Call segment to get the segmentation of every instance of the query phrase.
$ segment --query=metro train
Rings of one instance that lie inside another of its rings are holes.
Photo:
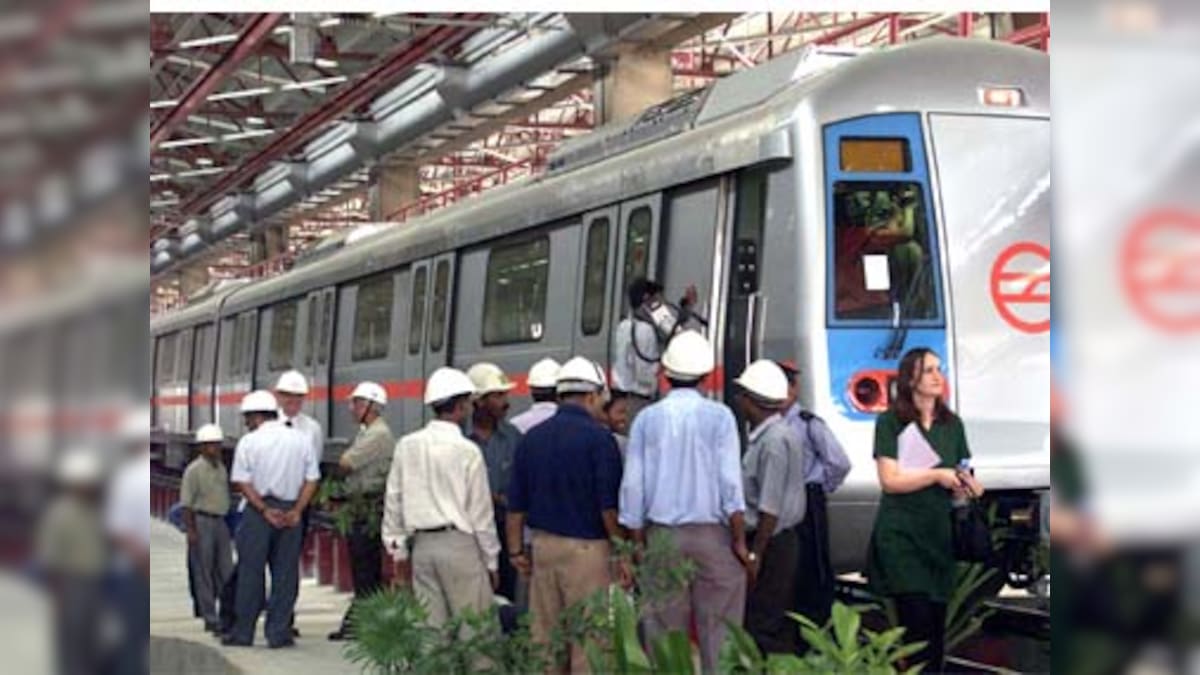
[[[439,366],[493,361],[516,379],[513,413],[529,404],[522,374],[542,356],[562,361],[577,353],[608,365],[614,327],[629,310],[623,288],[637,275],[658,279],[673,298],[694,283],[719,368],[707,383],[709,396],[730,401],[732,379],[754,358],[794,359],[801,369],[801,402],[831,425],[855,464],[846,483],[830,500],[834,561],[840,571],[861,569],[879,493],[872,454],[873,418],[888,405],[900,354],[915,345],[929,346],[944,357],[951,405],[964,419],[976,469],[1009,532],[1006,571],[1018,585],[1037,573],[1030,562],[1049,478],[1049,370],[1050,110],[1049,59],[1043,52],[987,41],[937,38],[870,53],[812,49],[787,54],[564,144],[550,159],[546,173],[378,232],[278,276],[223,289],[152,321],[155,439],[165,444],[206,422],[218,421],[229,435],[241,433],[236,404],[252,388],[269,387],[284,369],[299,368],[314,384],[306,406],[328,431],[327,461],[355,430],[343,403],[356,382],[376,379],[390,392],[386,418],[397,434],[416,429],[429,414],[420,403],[423,379]]]

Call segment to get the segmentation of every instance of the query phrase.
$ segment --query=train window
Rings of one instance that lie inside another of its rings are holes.
[[[324,366],[327,362],[329,347],[329,338],[332,327],[332,315],[334,296],[331,292],[326,292],[322,306],[320,332],[319,334],[320,338],[316,346],[317,352],[317,363]]]
[[[307,325],[304,358],[304,366],[311,366],[313,361],[314,345],[317,338],[318,319],[316,311],[316,306],[317,296],[309,296],[307,311]]]
[[[581,329],[584,335],[596,335],[602,327],[603,322],[610,223],[608,218],[598,218],[593,220],[588,229],[586,255],[584,273],[584,284],[581,314]]]
[[[209,355],[209,343],[212,339],[213,329],[213,324],[205,324],[197,327],[194,342],[194,380],[199,383],[210,383],[212,371],[211,362]]]
[[[428,269],[427,267],[422,267],[416,270],[413,285],[412,302],[410,316],[410,331],[408,343],[408,354],[416,354],[420,352],[425,311]]]
[[[272,314],[270,347],[268,357],[268,368],[273,371],[284,370],[291,367],[293,355],[297,325],[298,301],[290,301],[276,305],[273,309]]]
[[[648,206],[642,206],[633,210],[627,221],[623,282],[627,284],[634,278],[647,276],[649,268],[649,250],[652,231],[652,215]]]
[[[927,217],[922,188],[915,182],[839,182],[834,184],[835,254],[835,316],[840,319],[873,319],[890,320],[896,315],[914,319],[936,318],[936,306]]]
[[[484,307],[484,315],[482,340],[485,345],[538,341],[543,337],[549,266],[550,243],[548,235],[535,239],[493,248],[489,255]]]
[[[239,327],[240,323],[235,319],[225,319],[223,323],[221,342],[229,345],[226,353],[225,370],[226,376],[231,376],[237,373],[238,346],[239,344]]]
[[[446,259],[437,263],[433,290],[432,313],[430,320],[430,326],[429,347],[432,352],[439,352],[443,345],[446,320],[450,278],[449,277],[449,263]]]
[[[176,344],[179,333],[173,333],[158,338],[156,373],[156,380],[160,385],[174,381],[176,357]]]
[[[846,172],[887,173],[903,173],[911,170],[911,159],[908,140],[903,138],[843,138],[840,142],[840,170]]]
[[[390,334],[394,287],[394,276],[390,271],[382,275],[360,283],[357,292],[351,360],[358,361],[387,357]]]

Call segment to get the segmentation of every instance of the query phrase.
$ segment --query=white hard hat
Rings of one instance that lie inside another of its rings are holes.
[[[533,364],[528,373],[527,383],[530,388],[543,388],[548,389],[555,388],[560,365],[554,360],[550,358],[545,358]]]
[[[578,356],[569,360],[558,370],[556,382],[556,390],[561,393],[572,392],[593,392],[603,390],[606,386],[606,380],[603,370],[594,362],[584,357]]]
[[[145,406],[138,406],[129,409],[122,418],[120,428],[120,434],[121,440],[130,443],[148,443],[150,430],[150,409]]]
[[[244,396],[241,402],[240,409],[241,413],[260,412],[278,412],[278,405],[274,396],[271,392],[264,390],[257,390],[251,392]]]
[[[669,377],[681,380],[696,380],[710,373],[714,368],[714,359],[712,346],[704,336],[695,331],[687,330],[678,334],[669,342],[661,360],[662,365]]]
[[[454,397],[466,394],[476,394],[476,389],[470,378],[460,370],[447,367],[440,367],[432,373],[427,382],[424,393],[424,404],[431,404],[445,401]]]
[[[57,477],[60,482],[70,485],[87,485],[100,483],[103,478],[103,468],[99,453],[89,448],[76,448],[67,450],[59,460],[57,467]]]
[[[782,369],[772,361],[765,359],[761,359],[751,363],[735,381],[735,383],[757,398],[765,402],[777,404],[782,403],[786,400],[788,393],[788,386],[787,379]]]
[[[195,443],[199,444],[210,443],[218,443],[223,442],[224,435],[220,426],[211,423],[203,425],[196,431],[195,438]]]
[[[466,374],[474,385],[477,394],[481,396],[486,394],[498,392],[507,392],[515,386],[498,366],[489,362],[482,362],[471,365]]]
[[[387,397],[386,392],[383,387],[376,383],[371,381],[365,381],[358,384],[351,394],[351,398],[360,398],[377,404],[383,406],[387,404]]]
[[[290,370],[281,374],[276,383],[275,390],[279,392],[300,395],[306,395],[310,392],[307,380],[303,374],[296,370]]]

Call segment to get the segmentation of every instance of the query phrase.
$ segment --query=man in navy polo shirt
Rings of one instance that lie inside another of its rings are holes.
[[[622,467],[614,436],[596,420],[603,407],[605,384],[603,371],[587,358],[575,357],[562,366],[557,377],[558,413],[529,431],[517,447],[508,494],[507,536],[512,564],[522,575],[531,575],[532,634],[535,641],[546,645],[562,611],[611,583],[610,538],[621,536],[617,510]],[[584,672],[588,664],[581,648],[572,646],[570,672]],[[527,520],[533,531],[532,558],[523,548],[522,530]]]

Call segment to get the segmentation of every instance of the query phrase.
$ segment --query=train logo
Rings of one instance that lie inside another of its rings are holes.
[[[1200,214],[1171,210],[1161,210],[1149,213],[1138,221],[1131,230],[1121,252],[1121,275],[1126,295],[1137,313],[1150,324],[1166,332],[1188,333],[1200,330]]]
[[[1050,330],[1050,249],[1036,242],[1020,241],[1006,248],[996,259],[991,268],[990,283],[990,295],[999,315],[1007,324],[1024,333],[1036,335]]]

